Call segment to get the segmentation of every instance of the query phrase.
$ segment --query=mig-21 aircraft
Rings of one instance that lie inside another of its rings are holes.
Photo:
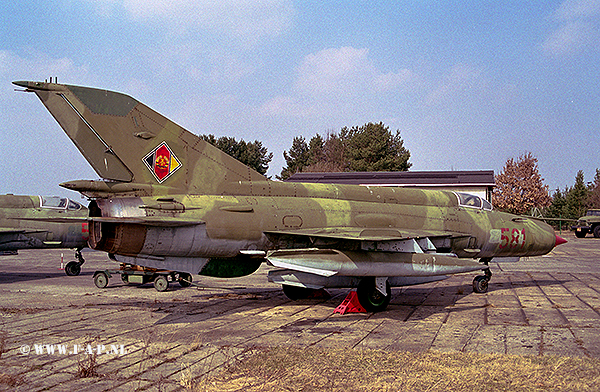
[[[14,255],[21,249],[68,248],[76,248],[75,256],[78,261],[70,261],[65,267],[65,273],[70,276],[79,275],[84,260],[80,250],[87,246],[88,234],[88,223],[84,221],[78,222],[51,222],[46,219],[56,219],[68,217],[75,217],[82,218],[88,216],[88,209],[77,202],[63,197],[31,196],[7,194],[8,195],[0,195],[0,255]]]
[[[456,192],[388,187],[291,183],[272,181],[204,141],[130,96],[106,90],[44,82],[20,81],[15,84],[35,93],[103,180],[78,180],[60,184],[90,198],[90,247],[108,252],[115,261],[209,276],[232,277],[254,273],[264,261],[277,268],[268,273],[269,280],[281,284],[286,295],[293,299],[304,298],[316,290],[328,287],[357,287],[359,302],[367,311],[381,311],[387,307],[391,294],[390,287],[417,284],[441,280],[452,274],[483,270],[484,274],[473,279],[475,292],[486,292],[491,275],[488,265],[491,259],[543,255],[565,240],[557,236],[549,225],[533,219],[495,211],[489,203],[476,196]]]

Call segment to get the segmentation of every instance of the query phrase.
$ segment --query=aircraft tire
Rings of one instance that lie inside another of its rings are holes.
[[[94,284],[99,288],[103,288],[107,287],[109,278],[108,277],[105,272],[97,272],[94,276]]]
[[[179,277],[178,282],[182,288],[183,287],[186,288],[186,287],[190,287],[192,283],[192,275],[188,273],[179,273]]]
[[[167,291],[169,286],[169,283],[166,277],[162,275],[158,275],[154,280],[154,286],[157,291],[162,292]]]
[[[79,275],[81,271],[81,267],[79,263],[75,261],[70,261],[65,267],[65,272],[67,276],[77,276]]]
[[[375,278],[371,277],[366,277],[361,280],[357,288],[357,294],[360,304],[369,312],[378,312],[386,309],[391,299],[391,289],[388,281],[386,281],[386,289],[387,295],[385,296],[380,293],[375,284]]]
[[[479,275],[474,278],[473,283],[473,291],[476,293],[485,293],[488,291],[488,287],[489,279],[484,275]]]
[[[583,230],[581,231],[575,231],[575,234],[577,238],[584,238],[586,236],[587,232],[588,231]]]
[[[600,238],[600,225],[596,225],[593,230],[593,234],[595,238]]]

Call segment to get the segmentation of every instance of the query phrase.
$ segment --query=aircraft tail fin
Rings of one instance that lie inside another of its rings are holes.
[[[228,155],[130,96],[111,91],[85,87],[43,82],[18,81],[13,83],[35,93],[95,170],[104,180],[166,186],[194,194],[218,194],[230,183],[240,181],[265,181],[264,176]]]

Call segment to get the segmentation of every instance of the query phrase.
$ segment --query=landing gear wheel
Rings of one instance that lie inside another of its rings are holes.
[[[580,231],[575,231],[575,234],[577,238],[584,238],[586,236],[587,232],[588,231],[582,230]],[[595,236],[595,231],[594,234]]]
[[[600,238],[600,225],[596,225],[593,230],[593,234],[595,238]]]
[[[103,288],[107,287],[109,278],[105,272],[99,272],[94,275],[94,284],[99,288]]]
[[[157,291],[162,292],[167,291],[169,286],[169,283],[166,277],[162,275],[158,275],[154,280],[154,286]]]
[[[75,261],[70,261],[65,267],[65,272],[67,276],[77,276],[79,275],[81,271],[81,264]]]
[[[377,312],[385,310],[389,303],[391,298],[391,289],[388,281],[386,281],[386,291],[387,295],[384,296],[376,287],[375,278],[371,277],[366,277],[361,280],[357,288],[357,294],[360,304],[369,312]]]
[[[476,293],[486,293],[488,290],[488,286],[489,280],[487,276],[481,275],[480,276],[476,276],[473,281],[473,291]]]
[[[188,273],[179,273],[179,277],[178,282],[180,285],[180,286],[185,288],[191,286],[192,282],[192,275]]]

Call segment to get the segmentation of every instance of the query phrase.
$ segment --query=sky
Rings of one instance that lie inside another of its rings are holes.
[[[383,122],[394,133],[397,129],[411,155],[412,171],[465,170],[501,170],[508,159],[530,152],[538,159],[539,171],[551,191],[573,185],[577,171],[583,170],[586,181],[592,181],[600,160],[600,0],[534,1],[383,1],[375,0],[317,1],[263,0],[25,0],[5,3],[0,14],[0,144],[5,165],[0,176],[0,193],[58,195],[80,198],[77,194],[57,186],[62,181],[99,178],[34,94],[15,91],[12,81],[57,78],[60,83],[97,87],[122,92],[132,96],[192,132],[261,142],[274,156],[267,175],[275,177],[285,165],[282,153],[291,147],[293,137],[302,136],[309,140],[312,136],[372,122]]]

